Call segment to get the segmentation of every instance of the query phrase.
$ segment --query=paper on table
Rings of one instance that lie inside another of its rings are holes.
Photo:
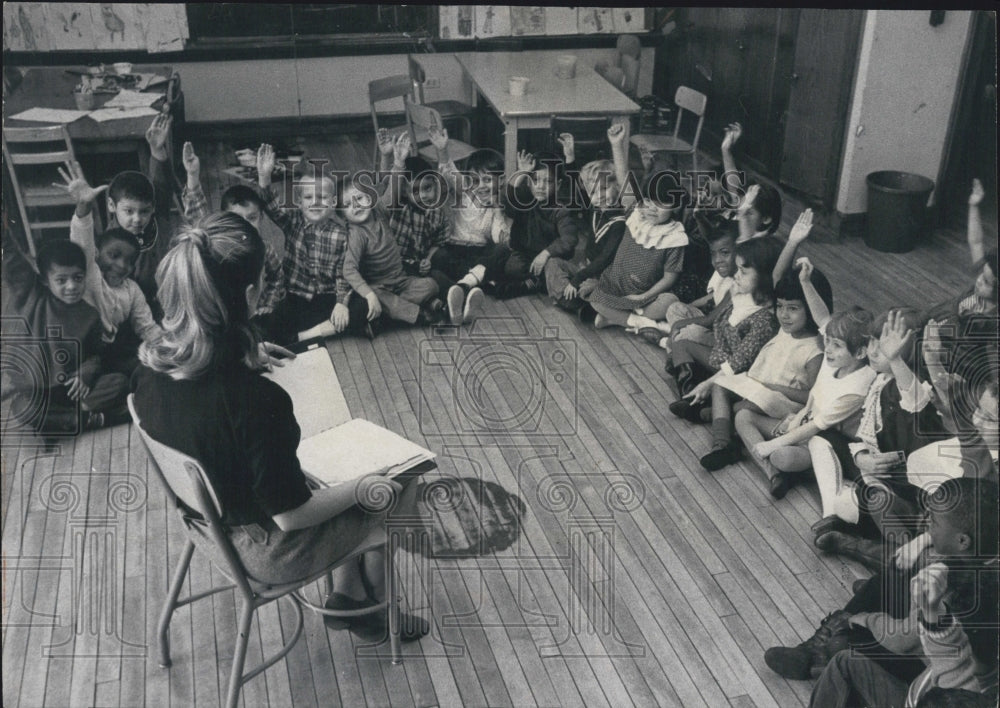
[[[328,352],[325,347],[320,346],[297,355],[294,359],[264,375],[278,384],[288,392],[293,402],[293,410],[300,427],[301,437],[305,439],[341,424],[351,419],[350,411]]]
[[[88,116],[97,122],[105,122],[110,120],[127,119],[158,115],[159,111],[155,109],[147,107],[135,107],[131,108],[104,108],[93,111]]]
[[[8,117],[12,119],[38,122],[59,123],[71,123],[88,114],[87,111],[83,111],[67,109],[58,109],[38,107],[34,107],[16,115]]]
[[[123,89],[113,98],[104,104],[104,108],[118,107],[129,108],[150,107],[156,102],[163,98],[163,94],[153,93],[141,93],[137,91]]]
[[[138,73],[134,75],[140,77],[136,84],[136,90],[141,91],[151,86],[154,86],[169,81],[169,78],[158,74],[150,73]]]
[[[297,456],[303,470],[317,480],[328,485],[333,485],[378,472],[383,472],[391,477],[404,472],[421,463],[436,458],[435,454],[387,429],[360,418],[351,420],[337,427],[301,441],[297,451]]]

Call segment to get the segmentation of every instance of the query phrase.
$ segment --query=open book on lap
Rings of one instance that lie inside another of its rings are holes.
[[[418,473],[434,467],[434,453],[381,426],[363,419],[353,420],[326,347],[316,346],[264,375],[280,385],[290,394],[302,437],[296,453],[303,471],[320,485],[334,485],[373,473],[384,473],[391,478],[407,472]]]

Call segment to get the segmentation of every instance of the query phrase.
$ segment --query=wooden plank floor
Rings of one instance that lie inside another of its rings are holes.
[[[396,667],[345,632],[328,632],[318,617],[307,616],[303,637],[288,657],[243,688],[243,706],[393,705],[792,706],[808,704],[809,683],[783,681],[764,666],[763,649],[806,639],[823,615],[845,603],[860,567],[819,553],[812,547],[809,524],[819,516],[815,487],[796,487],[783,502],[771,502],[762,473],[746,462],[709,475],[697,463],[711,442],[708,430],[670,417],[661,351],[620,331],[593,331],[538,297],[488,303],[476,327],[461,330],[391,329],[375,340],[336,338],[327,344],[353,414],[377,422],[439,452],[440,467],[425,483],[453,476],[491,482],[518,496],[525,506],[515,542],[497,553],[451,558],[401,555],[406,606],[432,621],[432,635],[406,648],[404,664]],[[170,574],[185,539],[180,525],[164,499],[133,431],[124,426],[67,440],[51,451],[8,436],[3,445],[3,701],[6,706],[216,706],[224,698],[235,636],[235,597],[225,592],[177,612],[171,629],[172,669],[158,667],[155,628]],[[929,305],[959,291],[968,281],[963,233],[940,231],[909,255],[880,254],[855,241],[808,241],[801,250],[830,276],[838,307],[859,304],[878,310],[893,304]],[[292,612],[281,604],[262,609],[252,629],[247,666],[278,646],[291,630]],[[302,141],[310,157],[326,157],[347,169],[368,166],[368,145],[344,137]],[[228,182],[218,177],[232,146],[198,143],[207,193],[214,204]],[[223,582],[222,576],[197,554],[187,586],[195,592]],[[783,234],[802,208],[789,199],[786,203]],[[462,362],[479,356],[477,368],[467,371]]]

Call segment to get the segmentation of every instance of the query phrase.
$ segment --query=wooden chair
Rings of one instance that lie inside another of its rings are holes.
[[[429,103],[425,101],[424,88],[426,81],[426,73],[421,63],[413,54],[408,55],[409,75],[414,86],[415,102],[435,109],[444,121],[455,120],[461,121],[463,125],[462,139],[468,143],[471,139],[471,123],[470,116],[475,112],[475,107],[461,101],[449,99],[434,101]]]
[[[226,702],[227,708],[235,708],[243,685],[286,656],[301,636],[303,625],[302,604],[323,615],[345,618],[383,611],[388,607],[392,660],[395,665],[401,662],[399,631],[399,601],[391,552],[386,554],[386,575],[391,601],[360,610],[344,611],[328,610],[308,602],[299,591],[325,576],[328,593],[332,588],[332,567],[296,582],[274,585],[260,583],[249,577],[220,520],[222,509],[203,467],[195,460],[151,438],[143,428],[134,406],[134,396],[128,395],[128,406],[135,428],[148,452],[150,465],[161,482],[171,504],[185,517],[178,502],[200,515],[204,521],[210,545],[207,550],[214,563],[232,584],[204,591],[178,600],[196,546],[207,542],[195,531],[187,531],[187,541],[178,563],[160,616],[157,630],[161,667],[171,667],[169,627],[173,612],[178,608],[226,590],[235,589],[239,604],[239,621]],[[284,596],[290,599],[295,616],[295,625],[290,638],[278,652],[250,671],[243,673],[251,623],[257,609]],[[356,549],[336,565],[355,562],[360,554],[384,547],[380,543]],[[185,524],[202,522],[185,520]]]
[[[573,135],[575,150],[575,165],[577,169],[587,162],[610,157],[610,146],[608,141],[607,132],[610,125],[610,119],[606,117],[591,117],[561,116],[553,115],[550,119],[550,138],[549,149],[558,155],[562,155],[562,149],[557,139],[561,133],[569,133]]]
[[[394,137],[411,130],[406,113],[405,100],[414,100],[414,86],[409,75],[400,74],[369,82],[368,86],[369,100],[375,139],[373,151],[373,160],[375,169],[379,168],[379,154],[377,137],[380,126],[379,115],[377,106],[381,103],[398,99],[404,100],[401,113],[404,117],[405,123],[388,128],[389,133]]]
[[[55,209],[75,207],[75,200],[63,189],[53,183],[63,183],[56,169],[61,166],[68,169],[69,164],[76,160],[71,140],[65,125],[39,127],[3,127],[3,159],[7,166],[30,254],[33,258],[36,254],[33,232],[49,229],[69,229],[72,212],[68,211],[64,218],[45,217],[40,212],[43,208],[48,213]]]
[[[673,135],[635,134],[630,139],[630,143],[640,149],[652,152],[667,152],[676,155],[689,153],[692,157],[694,171],[697,171],[697,151],[704,120],[707,98],[704,94],[685,86],[680,86],[675,93],[675,103],[678,109]],[[679,137],[684,111],[692,113],[697,119],[697,124],[693,139],[690,143]]]
[[[410,131],[412,144],[416,147],[418,154],[424,157],[433,163],[437,161],[437,149],[429,142],[429,132],[431,128],[443,126],[442,118],[439,113],[429,106],[418,104],[409,99],[405,99],[405,103]],[[457,162],[469,156],[476,148],[462,141],[455,139],[449,139],[448,146],[448,155],[452,161]]]

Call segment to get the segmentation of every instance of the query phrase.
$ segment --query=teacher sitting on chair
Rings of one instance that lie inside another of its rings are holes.
[[[233,213],[215,213],[179,233],[157,269],[158,296],[163,307],[162,338],[142,344],[138,354],[142,365],[134,376],[134,405],[150,437],[201,462],[222,508],[222,520],[248,574],[260,582],[277,584],[302,579],[332,566],[358,548],[385,542],[386,511],[372,512],[358,504],[368,499],[387,498],[388,484],[394,493],[393,515],[416,517],[415,484],[404,487],[379,475],[362,476],[356,483],[311,489],[295,454],[301,436],[288,393],[259,373],[269,360],[249,318],[261,293],[265,246],[255,227]],[[361,554],[359,563],[346,563],[334,570],[334,589],[326,603],[328,609],[355,610],[379,603],[385,595],[384,551]],[[329,627],[344,628],[368,638],[386,637],[386,612],[375,612],[346,621],[327,617]],[[417,639],[429,630],[426,620],[406,616],[401,623],[404,641]],[[190,520],[187,525],[193,534],[208,535],[199,520]]]

